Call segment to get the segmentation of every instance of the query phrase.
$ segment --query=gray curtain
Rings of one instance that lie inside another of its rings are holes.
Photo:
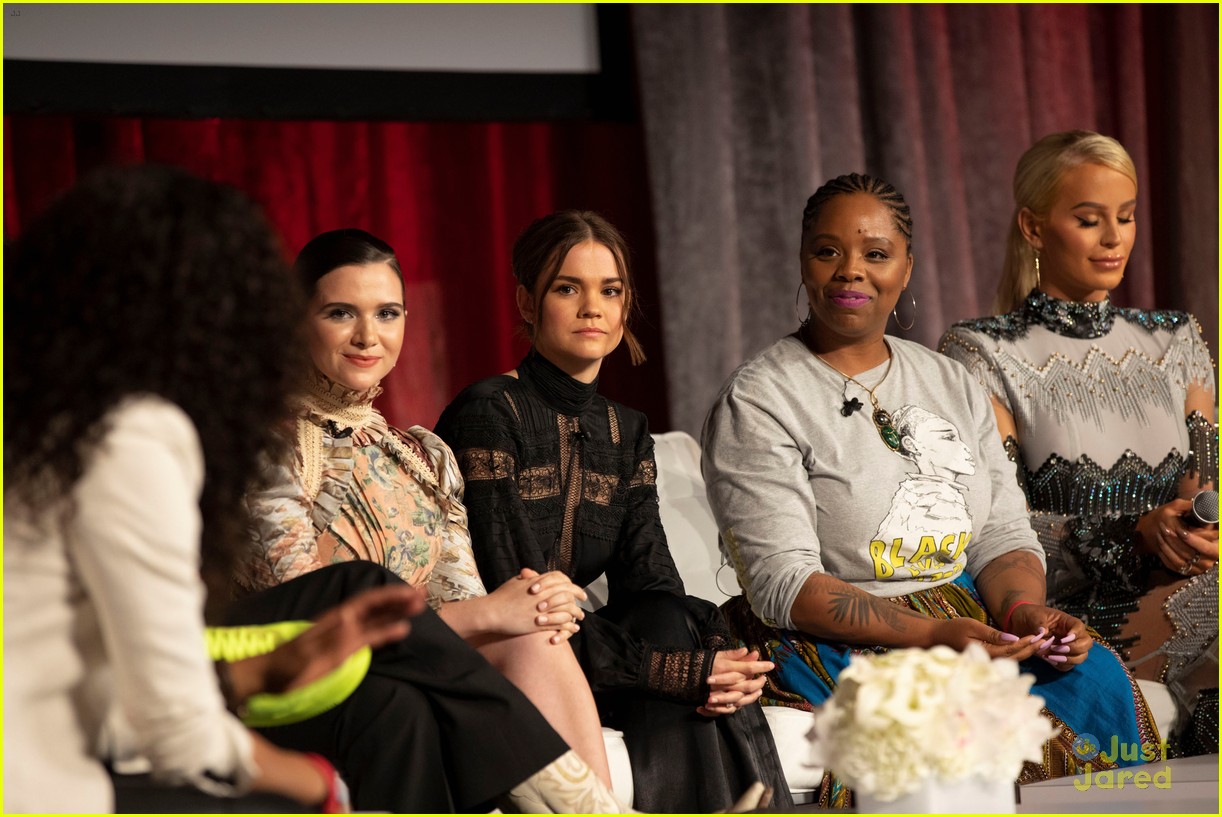
[[[995,291],[1013,207],[1010,189],[1015,161],[1036,138],[1073,127],[1095,130],[1117,137],[1133,155],[1139,170],[1139,236],[1117,304],[1193,310],[1212,344],[1217,333],[1218,12],[1216,6],[952,5],[822,5],[645,5],[632,7],[632,17],[656,229],[659,279],[672,425],[696,434],[721,382],[744,359],[795,327],[800,217],[805,200],[823,181],[845,172],[866,171],[890,180],[905,194],[915,216],[913,292],[919,304],[917,323],[910,332],[889,330],[933,347],[950,322],[987,313]]]

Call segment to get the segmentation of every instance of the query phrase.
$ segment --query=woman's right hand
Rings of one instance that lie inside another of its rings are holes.
[[[366,646],[374,648],[405,638],[410,630],[410,618],[420,613],[427,604],[422,589],[396,583],[363,591],[325,612],[309,629],[270,652],[230,663],[229,668],[235,696],[241,701],[256,693],[280,693],[304,686],[332,672],[358,650]]]
[[[1217,528],[1189,528],[1183,525],[1182,515],[1190,511],[1192,504],[1189,499],[1175,499],[1143,515],[1137,522],[1136,528],[1144,552],[1157,556],[1168,570],[1186,576],[1190,576],[1205,572],[1217,562],[1219,552]]]
[[[1043,640],[1042,635],[1034,635],[1021,638],[998,630],[970,617],[959,617],[953,619],[937,621],[933,628],[930,645],[945,645],[959,651],[966,649],[969,644],[976,643],[983,647],[991,658],[1010,658],[1017,661],[1023,660],[1035,654]]]
[[[539,631],[554,630],[555,634],[550,641],[559,644],[580,630],[579,622],[585,617],[585,611],[578,605],[578,601],[587,599],[587,593],[558,570],[541,575],[528,568],[523,568],[518,575],[503,584],[487,597],[498,622],[497,630],[506,635],[524,635]]]

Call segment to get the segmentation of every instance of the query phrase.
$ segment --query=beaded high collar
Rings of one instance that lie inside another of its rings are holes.
[[[569,416],[579,416],[589,407],[597,392],[598,378],[587,384],[573,378],[532,348],[517,368],[520,379],[529,386],[533,387],[548,406],[562,414]]]
[[[1022,307],[1027,324],[1040,324],[1059,335],[1080,339],[1092,339],[1105,336],[1111,331],[1114,321],[1114,310],[1108,297],[1096,302],[1079,302],[1056,299],[1034,288],[1028,295]]]
[[[381,417],[373,408],[373,400],[384,391],[378,384],[365,391],[356,391],[334,381],[315,368],[307,380],[305,391],[302,396],[303,413],[320,426],[325,426],[330,422],[338,428],[345,428],[360,431]]]

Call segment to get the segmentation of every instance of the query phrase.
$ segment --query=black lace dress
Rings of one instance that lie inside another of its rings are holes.
[[[518,377],[498,376],[470,385],[446,408],[435,430],[455,452],[466,483],[465,495],[474,552],[485,584],[494,589],[526,567],[542,572],[560,569],[581,587],[607,574],[610,602],[595,615],[588,615],[571,643],[594,691],[605,724],[624,731],[633,771],[636,809],[659,812],[706,812],[723,808],[757,779],[775,787],[775,806],[791,803],[768,727],[758,703],[728,716],[708,719],[694,711],[707,698],[714,653],[736,646],[714,604],[685,595],[659,519],[652,441],[644,415],[601,397],[594,384],[580,384],[533,351],[518,367]]]

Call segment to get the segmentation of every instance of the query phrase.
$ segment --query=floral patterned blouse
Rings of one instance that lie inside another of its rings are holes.
[[[461,476],[449,447],[437,436],[417,425],[405,431],[391,427],[372,404],[381,387],[357,393],[315,372],[296,422],[296,443],[291,461],[271,464],[263,487],[247,496],[253,522],[251,551],[236,580],[250,591],[277,585],[329,564],[359,559],[378,562],[411,585],[425,585],[431,606],[487,594],[472,554]]]

